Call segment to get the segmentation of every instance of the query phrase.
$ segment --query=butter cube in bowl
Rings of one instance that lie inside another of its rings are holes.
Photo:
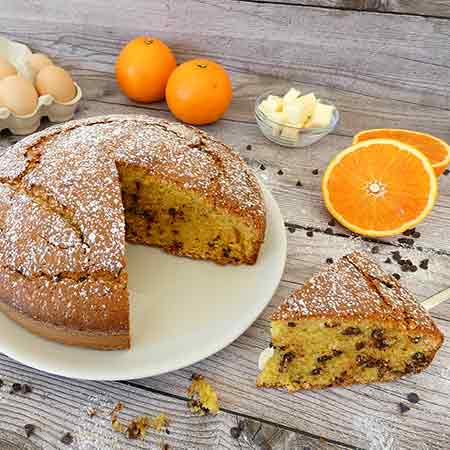
[[[313,92],[303,94],[297,88],[292,88],[283,95],[278,95],[272,92],[266,93],[257,98],[255,106],[255,114],[258,125],[264,135],[272,141],[280,145],[290,147],[302,147],[309,146],[328,134],[336,128],[339,118],[339,114],[335,106],[323,100],[317,98]]]

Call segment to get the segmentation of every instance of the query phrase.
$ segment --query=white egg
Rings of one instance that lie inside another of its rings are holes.
[[[35,81],[37,90],[40,96],[48,94],[54,97],[57,102],[62,103],[66,103],[72,100],[76,94],[76,88],[70,74],[62,68],[54,65],[48,65],[41,69],[38,73]]]
[[[9,76],[15,75],[17,74],[17,70],[13,64],[9,62],[6,58],[0,56],[0,80]]]
[[[37,106],[38,96],[33,84],[28,80],[19,75],[13,75],[0,80],[0,104],[6,107],[18,116],[23,116],[28,115],[34,112]]]

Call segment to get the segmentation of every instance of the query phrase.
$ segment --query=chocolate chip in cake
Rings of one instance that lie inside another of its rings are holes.
[[[400,401],[399,406],[400,411],[402,414],[405,413],[410,410],[410,407],[404,403]]]
[[[392,262],[391,258],[388,257],[384,262],[388,264],[391,264]]]
[[[24,426],[24,430],[27,438],[29,438],[35,431],[35,425],[31,424],[25,424]]]
[[[333,235],[333,229],[329,227],[325,229],[325,234],[332,235]]]
[[[365,347],[366,343],[361,341],[355,344],[355,348],[357,351],[361,350]]]
[[[414,242],[414,240],[409,238],[399,238],[398,241],[401,244],[409,247],[413,246]]]
[[[294,322],[288,322],[288,327],[296,327],[296,323]]]
[[[326,259],[326,263],[329,264],[333,264],[333,258],[330,257]]]
[[[318,175],[319,171],[318,169],[313,169],[312,172],[313,175]]]
[[[279,169],[277,173],[279,175],[283,175],[284,173],[282,169]]]
[[[63,444],[67,445],[71,445],[73,442],[73,437],[71,433],[69,431],[62,436],[60,440]]]
[[[293,352],[288,352],[284,354],[282,358],[281,363],[280,371],[283,372],[287,370],[287,366],[293,361],[295,357],[295,353]]]
[[[176,216],[176,212],[177,212],[175,208],[172,207],[168,209],[168,213],[171,217],[175,217]]]
[[[443,173],[445,176],[446,176],[450,174],[450,170],[449,169],[445,169]]]
[[[349,336],[354,336],[359,335],[363,332],[357,327],[346,327],[341,333],[342,335]]]
[[[377,328],[372,331],[371,335],[373,339],[380,340],[384,338],[384,330],[379,328]]]
[[[407,394],[407,400],[411,403],[417,404],[420,400],[420,398],[417,393],[412,392]]]
[[[400,276],[398,273],[393,273],[392,275],[395,279],[400,280],[401,277]]]
[[[414,361],[419,363],[423,363],[426,362],[426,357],[424,353],[422,352],[417,352],[412,355],[413,362]]]
[[[299,179],[296,183],[297,188],[298,187],[302,187],[303,185],[301,181]]]
[[[316,368],[311,371],[311,375],[317,376],[315,375],[320,375],[320,374],[322,370],[320,367],[318,367]]]
[[[313,237],[313,231],[309,230],[306,232],[307,237],[308,236],[309,237]]]
[[[378,254],[380,252],[380,248],[378,246],[374,246],[373,248],[372,246],[371,253],[374,254]]]
[[[260,168],[261,170],[265,170],[267,168],[262,164],[261,163]]]
[[[374,345],[375,347],[376,348],[381,350],[382,349],[386,348],[390,346],[390,342],[386,339],[378,339],[380,340],[376,340]]]
[[[323,363],[327,361],[332,359],[334,357],[331,355],[322,355],[317,358],[317,362],[319,363]]]
[[[248,144],[246,147],[246,150],[252,150],[252,145]]]
[[[332,227],[336,226],[336,221],[333,217],[328,223],[328,225]]]
[[[419,267],[424,270],[428,270],[429,264],[429,259],[425,259],[420,262]]]

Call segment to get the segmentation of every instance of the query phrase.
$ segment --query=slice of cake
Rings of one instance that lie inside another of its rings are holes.
[[[420,372],[429,365],[443,341],[443,336],[429,315],[399,283],[395,278],[387,274],[363,253],[355,252],[324,268],[310,279],[304,286],[291,294],[278,308],[272,316],[272,343],[273,353],[257,378],[257,387],[283,387],[291,391],[349,385],[355,383],[366,383],[390,381],[405,375]]]

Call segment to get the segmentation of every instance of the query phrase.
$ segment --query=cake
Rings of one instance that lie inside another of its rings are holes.
[[[286,388],[291,391],[349,385],[355,383],[369,383],[390,381],[405,375],[420,372],[429,365],[443,341],[443,336],[428,313],[394,277],[387,274],[364,253],[354,252],[325,267],[315,275],[302,287],[294,292],[277,308],[272,317],[272,353],[257,379],[257,387]]]
[[[33,333],[67,344],[103,349],[129,348],[129,313],[125,251],[125,241],[160,247],[175,255],[210,260],[220,264],[255,264],[265,234],[265,209],[261,190],[255,177],[239,156],[227,146],[198,129],[146,116],[118,116],[92,118],[68,122],[33,135],[12,146],[0,159],[0,310]],[[157,277],[158,273],[149,273],[149,277]]]

